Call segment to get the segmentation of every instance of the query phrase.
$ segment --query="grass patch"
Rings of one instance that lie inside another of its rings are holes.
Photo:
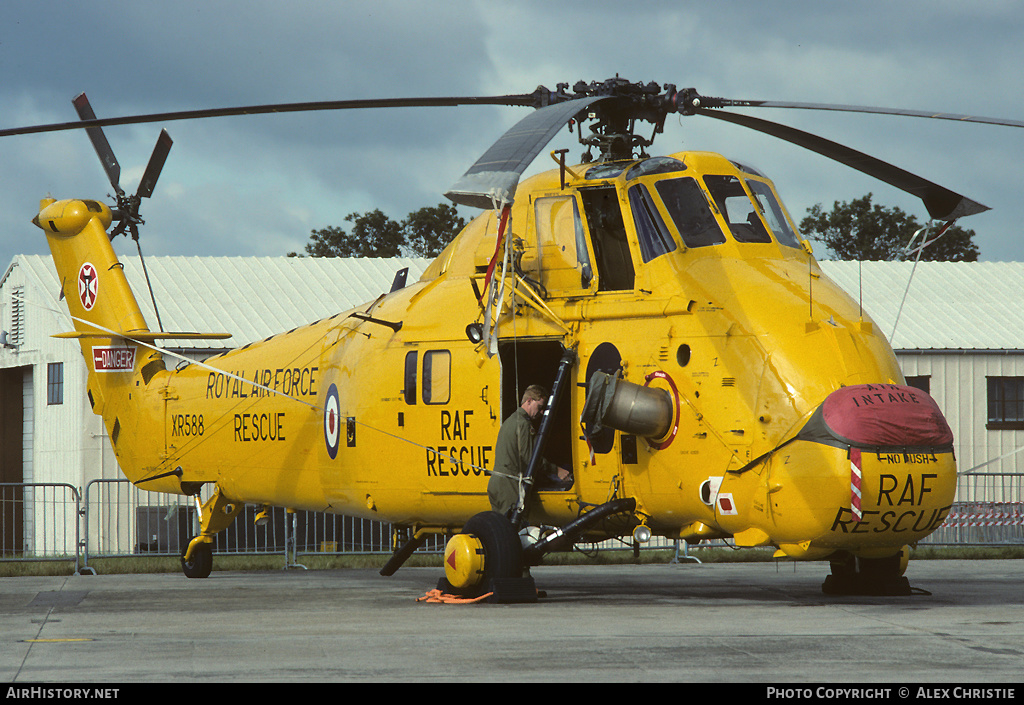
[[[545,557],[543,565],[665,564],[671,562],[675,554],[672,549],[650,549],[641,551],[637,558],[628,550],[576,551],[550,554]],[[128,557],[96,558],[90,560],[89,567],[101,575],[132,574],[181,573],[180,559],[172,557],[132,556]],[[951,560],[1024,559],[1024,546],[994,547],[943,547],[912,548],[910,560]],[[331,555],[305,554],[298,557],[298,562],[310,570],[366,569],[379,570],[390,556],[379,554]],[[73,575],[75,568],[74,559],[48,561],[0,560],[0,577]],[[732,549],[727,547],[697,547],[689,548],[689,555],[705,563],[764,562],[773,560],[773,548]],[[282,554],[268,555],[214,555],[214,571],[244,571],[281,570],[285,568],[285,560]],[[438,554],[414,554],[405,565],[411,567],[442,567],[442,557]]]
[[[90,559],[89,565],[98,575],[119,574],[140,574],[181,573],[180,559],[172,556],[127,556]],[[354,569],[370,569],[379,570],[386,562],[389,556],[380,554],[342,555],[325,555],[307,554],[298,556],[298,563],[311,570]],[[75,571],[74,559],[42,561],[18,560],[0,560],[0,577],[72,575]],[[281,570],[285,568],[285,560],[283,554],[259,555],[224,555],[214,554],[214,571],[244,571]],[[411,566],[441,567],[442,556],[435,554],[413,555],[405,565]]]
[[[1024,558],[1024,546],[989,547],[973,546],[922,546],[911,550],[911,560],[952,559],[982,560],[987,559],[1019,559]]]

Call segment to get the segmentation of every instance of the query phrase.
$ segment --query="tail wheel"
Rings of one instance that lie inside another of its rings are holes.
[[[492,590],[493,581],[507,578],[519,578],[522,573],[522,549],[519,537],[509,520],[497,512],[484,512],[474,516],[467,521],[461,533],[450,540],[445,551],[445,564],[446,576],[443,587],[448,591],[470,597],[476,596]]]
[[[210,574],[212,570],[213,559],[212,554],[212,544],[207,542],[195,542],[190,559],[186,561],[185,554],[187,553],[188,545],[183,552],[181,558],[181,564],[184,575],[189,578],[207,578]]]

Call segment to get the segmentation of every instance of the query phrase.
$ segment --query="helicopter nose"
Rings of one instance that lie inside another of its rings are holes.
[[[925,392],[908,386],[892,384],[864,384],[840,388],[829,395],[797,436],[798,439],[842,447],[851,447],[865,450],[898,449],[906,451],[917,449],[935,452],[952,452],[953,434],[936,402]]]
[[[806,554],[811,545],[821,555],[840,549],[866,558],[892,554],[902,546],[920,540],[941,525],[952,504],[956,483],[956,463],[953,451],[953,434],[936,402],[927,393],[901,384],[866,384],[841,388],[831,393],[813,413],[787,450],[787,463],[776,464],[769,492],[780,527],[786,524],[792,533],[812,540],[781,547],[789,555]]]

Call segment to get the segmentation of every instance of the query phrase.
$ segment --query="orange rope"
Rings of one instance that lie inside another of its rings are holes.
[[[453,604],[470,604],[480,602],[493,595],[493,592],[489,592],[474,598],[465,598],[455,595],[444,593],[437,588],[426,593],[423,597],[417,598],[418,602]]]

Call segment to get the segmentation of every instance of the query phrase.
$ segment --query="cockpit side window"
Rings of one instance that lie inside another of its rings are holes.
[[[657,257],[675,250],[676,244],[657,209],[646,186],[642,184],[637,184],[629,188],[628,195],[637,232],[643,262],[648,262]]]
[[[758,210],[744,189],[741,181],[734,176],[705,175],[704,180],[706,185],[720,211],[727,222],[734,237],[739,243],[771,243],[771,238],[759,217]]]
[[[656,188],[686,247],[693,248],[725,243],[725,237],[720,228],[703,193],[695,179],[688,177],[658,180]]]
[[[781,206],[769,186],[765,183],[750,179],[747,183],[765,219],[779,243],[785,246],[796,248],[801,248],[799,240],[790,226]]]
[[[634,286],[635,272],[628,242],[620,205],[614,187],[580,189],[586,217],[588,223],[598,276],[598,290],[603,291],[633,290]]]

